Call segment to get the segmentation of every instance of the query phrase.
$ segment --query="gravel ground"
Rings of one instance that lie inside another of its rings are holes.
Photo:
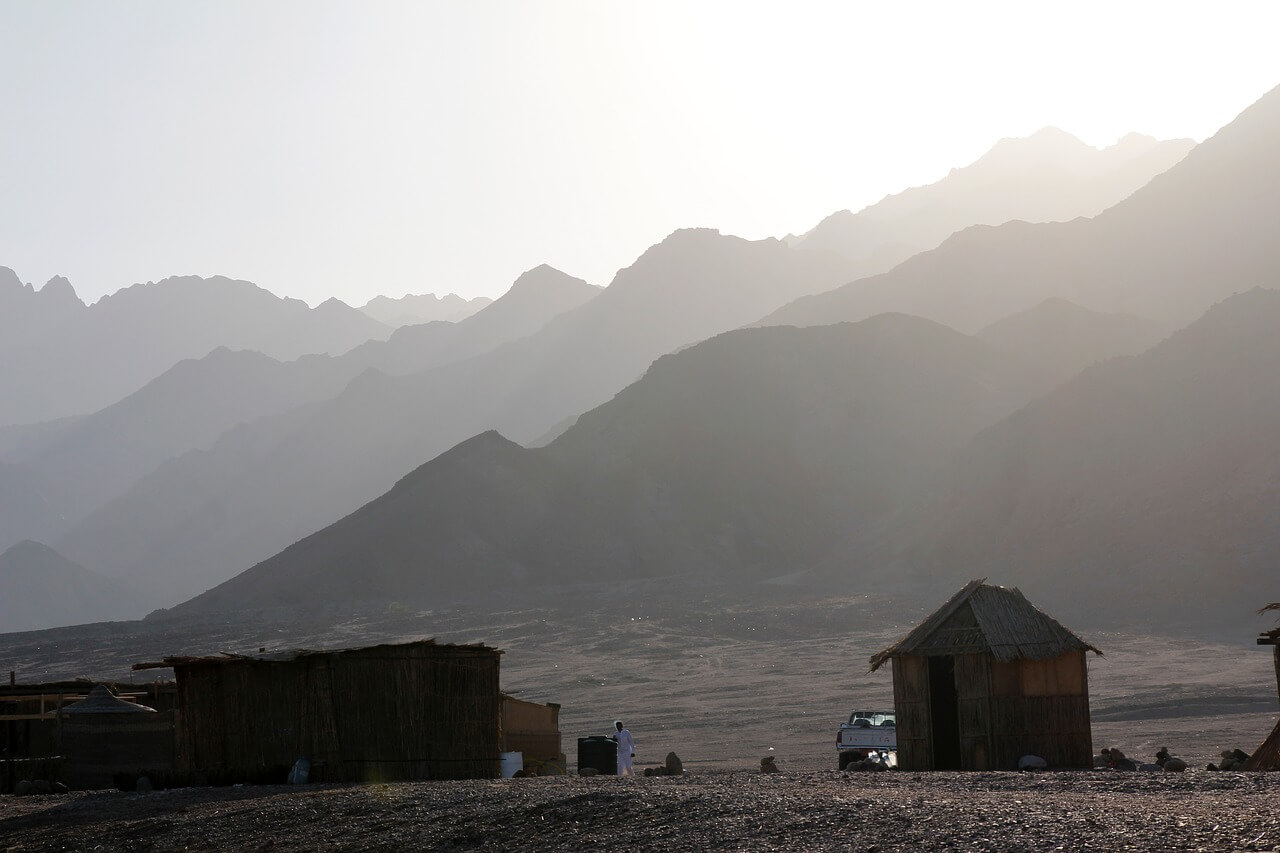
[[[666,849],[771,850],[860,849],[870,851],[937,849],[976,850],[1280,850],[1280,774],[1071,772],[1038,774],[1000,773],[845,773],[823,772],[769,775],[744,772],[689,773],[679,778],[568,777],[362,786],[258,787],[177,790],[146,793],[91,792],[58,797],[0,797],[0,851],[76,850],[651,850]]]

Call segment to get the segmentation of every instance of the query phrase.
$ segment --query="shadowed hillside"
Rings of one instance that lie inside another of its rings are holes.
[[[676,575],[751,581],[804,570],[828,552],[842,532],[874,525],[899,506],[903,495],[981,428],[1017,408],[1042,387],[1040,378],[981,342],[920,319],[888,314],[858,324],[809,329],[765,329],[729,333],[657,361],[643,378],[589,414],[548,447],[529,451],[490,431],[468,440],[403,478],[387,495],[173,612],[184,613],[377,599],[423,601],[484,589]]]
[[[1200,320],[1144,354],[1103,363],[979,435],[959,457],[952,475],[913,511],[890,528],[886,539],[901,551],[900,569],[918,579],[989,574],[1023,586],[1030,596],[1060,601],[1089,615],[1172,624],[1233,613],[1243,619],[1273,590],[1280,552],[1280,456],[1275,438],[1280,432],[1280,291],[1254,290],[1223,301]]]
[[[170,462],[92,515],[56,543],[61,551],[106,573],[164,587],[176,598],[229,577],[383,493],[410,470],[469,437],[492,428],[521,441],[534,439],[567,417],[600,404],[636,378],[657,356],[742,324],[801,293],[821,291],[844,279],[848,261],[825,253],[793,251],[774,239],[752,242],[706,230],[677,231],[616,276],[611,286],[579,308],[565,313],[534,334],[467,361],[404,377],[367,372],[332,401],[230,431],[207,453],[193,453]]]
[[[1061,299],[1052,298],[1034,307],[1002,319],[979,331],[975,336],[1064,381],[1073,377],[1092,364],[1120,355],[1133,355],[1149,349],[1163,336],[1154,322],[1130,315],[1093,312]]]

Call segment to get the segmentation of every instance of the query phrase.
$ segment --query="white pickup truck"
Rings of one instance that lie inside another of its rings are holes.
[[[854,710],[846,722],[841,723],[837,736],[837,746],[839,769],[844,770],[849,763],[865,759],[873,751],[896,758],[897,741],[896,736],[896,716],[894,710]],[[897,764],[892,759],[889,764]]]

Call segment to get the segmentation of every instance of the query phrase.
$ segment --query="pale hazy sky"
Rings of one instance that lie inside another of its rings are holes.
[[[1052,123],[1100,147],[1131,131],[1202,140],[1280,82],[1280,4],[1269,2],[827,2],[534,2],[258,2],[77,2],[0,0],[0,263],[38,286],[54,274],[67,275],[87,301],[132,283],[178,274],[227,274],[315,304],[332,295],[357,305],[379,293],[432,292],[498,296],[520,272],[544,261],[599,285],[676,227],[707,226],[753,238],[806,230],[831,211],[862,206],[973,161],[1002,136],[1023,136]]]

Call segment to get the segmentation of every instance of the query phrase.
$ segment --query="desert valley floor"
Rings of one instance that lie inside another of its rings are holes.
[[[623,718],[637,740],[637,766],[661,763],[668,751],[676,751],[688,770],[737,770],[757,767],[761,756],[772,754],[783,771],[835,769],[834,732],[853,708],[892,705],[892,680],[887,668],[868,675],[868,658],[907,632],[947,596],[928,601],[884,596],[824,596],[785,587],[761,586],[732,591],[653,582],[565,591],[540,602],[416,611],[397,605],[375,613],[257,621],[252,627],[232,621],[197,624],[162,622],[115,623],[0,636],[0,668],[27,683],[79,677],[139,680],[149,673],[130,673],[131,663],[180,654],[352,646],[392,640],[434,637],[443,642],[481,642],[504,650],[500,680],[505,691],[537,702],[560,702],[564,749],[573,767],[577,737],[608,733],[615,718]],[[1255,645],[1255,636],[1271,622],[1246,613],[1234,623],[1218,620],[1197,631],[1182,625],[1164,635],[1121,626],[1099,629],[1062,620],[1105,654],[1088,656],[1094,748],[1114,746],[1147,761],[1162,745],[1201,769],[1224,749],[1254,750],[1274,727],[1279,708],[1270,650]]]

